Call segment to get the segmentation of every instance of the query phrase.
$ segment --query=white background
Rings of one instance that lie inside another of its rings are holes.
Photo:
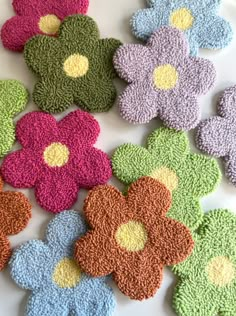
[[[130,31],[129,23],[130,17],[136,10],[145,6],[144,0],[90,0],[91,2],[88,14],[96,20],[101,32],[101,37],[112,37],[120,39],[123,43],[136,42]],[[94,114],[101,125],[101,133],[96,146],[111,155],[116,147],[126,142],[130,142],[144,145],[148,134],[161,124],[157,119],[146,125],[138,126],[131,125],[120,118],[116,103],[110,113]],[[153,299],[142,302],[132,301],[119,292],[113,283],[117,300],[117,307],[114,316],[146,315],[151,316],[171,316],[175,315],[171,305],[173,289],[177,281],[169,270],[165,269],[164,280],[161,288]],[[208,51],[201,51],[200,56],[208,58],[214,63],[217,71],[217,80],[214,88],[205,96],[200,99],[203,119],[215,113],[217,96],[223,90],[227,87],[236,84],[236,35],[233,42],[228,48],[216,52]],[[9,274],[9,270],[5,269],[0,275],[0,316],[23,316],[29,293],[17,287],[11,279]],[[4,49],[0,43],[0,79],[17,79],[22,81],[31,92],[35,81],[34,77],[26,67],[22,54],[13,53]],[[33,216],[28,227],[20,234],[10,238],[13,248],[30,239],[43,238],[46,226],[52,215],[44,211],[36,204],[33,190],[23,190],[33,205]],[[217,208],[228,208],[236,213],[236,189],[223,176],[223,181],[216,192],[203,199],[202,204],[205,211]],[[220,13],[231,22],[234,30],[236,31],[236,0],[222,0]],[[0,26],[12,15],[11,0],[0,0]],[[73,209],[81,210],[86,191],[79,194],[79,200]],[[29,112],[37,109],[31,100],[25,112]],[[119,91],[123,89],[125,85],[118,80],[116,84]],[[110,182],[122,189],[122,185],[114,178]],[[193,138],[194,132],[190,132],[188,137]],[[193,151],[196,151],[193,141],[191,140]],[[68,112],[78,108],[74,106],[70,108]],[[63,117],[66,113],[57,116],[57,118]],[[16,117],[17,121],[24,113]],[[5,189],[14,190],[5,185]],[[16,143],[14,149],[18,148]]]

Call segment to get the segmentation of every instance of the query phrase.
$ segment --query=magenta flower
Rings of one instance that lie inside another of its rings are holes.
[[[90,0],[17,0],[13,0],[13,7],[17,15],[8,20],[3,26],[1,32],[1,36],[4,47],[14,51],[22,51],[27,41],[32,37],[38,34],[44,34],[52,36],[56,35],[62,20],[69,15],[78,14],[86,14]]]
[[[106,183],[112,174],[110,161],[107,155],[92,146],[96,141],[100,131],[98,123],[90,114],[78,110],[71,113],[61,120],[58,123],[53,116],[49,114],[38,112],[27,113],[22,119],[18,121],[16,128],[16,135],[23,148],[8,155],[3,162],[2,167],[2,174],[6,182],[17,188],[35,188],[35,195],[38,202],[44,209],[56,213],[69,208],[76,202],[79,188],[91,188],[97,185]]]
[[[200,107],[197,101],[197,97],[207,92],[212,86],[215,80],[216,74],[213,64],[206,59],[189,56],[189,46],[183,33],[175,28],[167,27],[162,27],[152,35],[148,41],[146,46],[138,44],[128,44],[120,47],[117,51],[114,57],[114,64],[119,76],[130,84],[121,96],[119,102],[120,110],[122,117],[132,123],[147,123],[156,116],[160,117],[164,122],[167,127],[179,130],[189,130],[197,126],[200,120]]]

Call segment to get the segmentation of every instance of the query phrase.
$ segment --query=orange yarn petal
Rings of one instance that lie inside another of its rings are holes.
[[[10,243],[6,236],[0,231],[0,272],[4,268],[10,258],[11,254],[10,245]]]
[[[3,185],[4,183],[2,177],[0,175],[0,193],[3,189]]]

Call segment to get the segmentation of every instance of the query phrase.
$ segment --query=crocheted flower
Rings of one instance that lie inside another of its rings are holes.
[[[171,197],[169,192],[163,184],[149,177],[143,177],[131,185],[127,197],[125,197],[115,188],[109,185],[96,187],[89,194],[85,202],[84,210],[88,221],[92,229],[81,239],[77,241],[75,249],[75,259],[86,272],[93,276],[104,276],[112,273],[115,280],[120,290],[126,295],[133,299],[141,300],[146,299],[154,295],[161,284],[164,265],[172,265],[182,261],[190,254],[193,248],[193,241],[189,230],[182,224],[165,216],[171,204]]]
[[[56,213],[69,208],[76,202],[79,188],[91,188],[96,185],[106,183],[112,174],[110,163],[108,156],[100,150],[93,147],[93,145],[96,141],[100,131],[99,124],[90,114],[78,110],[69,114],[59,122],[51,115],[39,112],[34,112],[26,114],[22,119],[18,121],[16,129],[17,138],[23,148],[8,155],[4,160],[2,166],[2,173],[6,181],[13,186],[19,188],[29,188],[34,187],[37,201],[44,208],[49,211]]]
[[[207,153],[216,157],[224,157],[226,175],[232,183],[232,184],[236,186],[236,142],[235,138],[236,134],[236,85],[225,90],[221,96],[219,100],[218,109],[218,115],[201,122],[199,126],[197,131],[196,142],[199,149]]]
[[[116,76],[112,61],[113,55],[117,48],[121,45],[120,41],[113,39],[99,39],[99,29],[91,17],[77,15],[66,18],[61,25],[57,38],[41,35],[33,38],[26,43],[24,54],[27,65],[41,79],[34,88],[33,97],[35,103],[44,111],[52,113],[61,112],[74,103],[89,112],[101,112],[108,111],[112,106],[116,97],[116,90],[112,81]]]
[[[114,64],[119,76],[130,84],[121,96],[119,102],[120,110],[122,117],[132,123],[137,123],[141,124],[146,123],[157,116],[161,118],[168,127],[180,130],[189,130],[195,127],[199,123],[200,117],[200,107],[197,101],[197,97],[207,92],[212,86],[215,80],[216,73],[213,65],[210,61],[200,58],[192,57],[188,55],[188,46],[184,34],[176,29],[168,27],[163,27],[151,36],[146,46],[138,44],[127,44],[118,49],[114,57]]]
[[[27,225],[31,217],[31,207],[30,203],[26,197],[22,193],[18,192],[12,192],[8,191],[2,192],[3,186],[3,182],[0,176],[0,272],[6,266],[11,255],[10,245],[10,241],[8,240],[7,235],[14,235],[20,233]]]
[[[206,215],[198,235],[195,235],[195,247],[191,256],[184,262],[174,267],[173,270],[180,278],[179,283],[176,289],[174,297],[174,305],[178,316],[198,316],[202,315],[213,316],[217,315],[228,316],[232,316],[236,315],[236,216],[226,210],[215,210]]]
[[[115,305],[114,296],[111,288],[105,283],[105,279],[94,279],[84,274],[72,258],[75,239],[85,233],[86,229],[84,221],[78,213],[74,211],[65,211],[54,218],[50,223],[47,230],[45,241],[37,240],[33,240],[24,244],[15,251],[9,264],[11,275],[14,280],[21,288],[31,290],[32,294],[30,296],[25,315],[30,316],[36,315],[61,316],[78,315],[111,316]]]
[[[213,191],[217,186],[220,180],[221,176],[220,170],[216,161],[202,155],[190,153],[189,144],[187,136],[184,132],[178,132],[165,128],[160,128],[148,136],[147,144],[147,148],[136,145],[129,144],[125,144],[117,148],[112,158],[113,172],[119,180],[128,185],[135,181],[142,176],[149,176],[163,183],[170,191],[172,195],[172,205],[167,215],[183,223],[192,229],[196,229],[202,221],[203,213],[199,199]]]
[[[1,36],[4,47],[14,51],[22,51],[27,41],[32,37],[38,34],[45,34],[49,36],[56,36],[61,23],[67,16],[79,13],[86,14],[88,8],[89,0],[48,0],[13,0],[13,8],[17,15],[6,21],[1,30]]]
[[[14,80],[0,80],[0,157],[3,157],[12,147],[14,143],[15,139],[15,129],[13,119],[17,114],[23,111],[28,101],[28,93],[24,86],[18,81]]]
[[[151,34],[162,26],[168,25],[176,28],[182,31],[189,41],[192,55],[196,55],[199,48],[218,49],[224,48],[231,42],[233,35],[232,29],[229,23],[219,16],[218,17],[217,13],[221,0],[211,0],[195,1],[177,0],[173,1],[167,0],[147,0],[149,8],[147,9],[138,10],[131,20],[131,26],[135,36],[143,40],[147,40],[151,35]]]

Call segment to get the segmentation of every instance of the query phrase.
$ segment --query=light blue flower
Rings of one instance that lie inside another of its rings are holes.
[[[218,49],[224,48],[231,42],[233,35],[232,29],[229,23],[217,15],[217,13],[221,0],[197,0],[193,1],[187,0],[147,0],[149,8],[147,9],[138,10],[131,20],[131,26],[135,36],[143,40],[147,40],[151,35],[155,31],[162,26],[170,25],[183,31],[189,40],[191,55],[197,55],[199,48]]]
[[[19,286],[32,291],[26,310],[26,316],[89,316],[108,316],[112,315],[115,305],[114,295],[112,290],[105,282],[105,278],[92,278],[82,273],[72,258],[74,245],[75,240],[86,232],[86,225],[78,212],[72,211],[65,211],[56,216],[49,224],[45,241],[33,240],[26,243],[17,249],[14,253],[10,262],[10,268],[12,277]]]

